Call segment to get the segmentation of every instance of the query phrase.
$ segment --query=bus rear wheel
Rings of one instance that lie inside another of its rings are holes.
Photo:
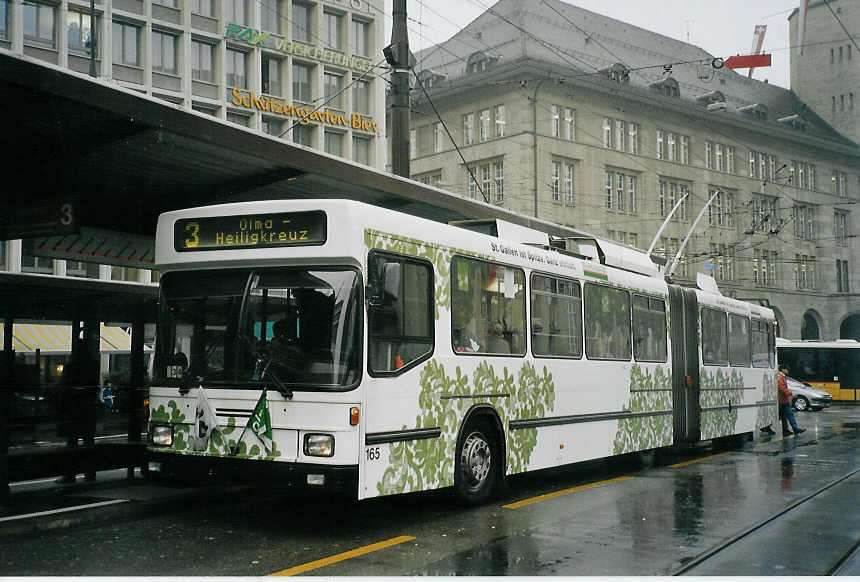
[[[455,485],[459,496],[466,502],[476,504],[485,501],[494,490],[501,461],[498,445],[493,433],[485,421],[471,422],[464,432],[458,447]]]

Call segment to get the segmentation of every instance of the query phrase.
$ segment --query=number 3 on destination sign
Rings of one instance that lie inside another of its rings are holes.
[[[190,232],[190,238],[185,238],[185,248],[194,248],[198,246],[199,240],[199,224],[196,222],[190,222],[185,225],[184,231]]]

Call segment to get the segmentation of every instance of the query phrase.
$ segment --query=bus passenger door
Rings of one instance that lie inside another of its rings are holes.
[[[675,444],[698,441],[701,433],[700,426],[701,414],[699,401],[698,328],[698,304],[694,289],[685,289],[675,285],[669,285],[670,313],[670,326],[672,353],[673,432]]]

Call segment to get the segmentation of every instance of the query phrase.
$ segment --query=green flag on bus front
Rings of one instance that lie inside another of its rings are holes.
[[[249,420],[249,425],[251,429],[257,436],[263,444],[268,454],[272,449],[272,431],[270,415],[266,396],[268,392],[264,389]]]

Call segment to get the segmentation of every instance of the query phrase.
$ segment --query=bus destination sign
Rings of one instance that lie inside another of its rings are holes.
[[[306,211],[304,212],[286,212],[255,215],[241,215],[189,218],[177,220],[174,227],[174,248],[179,252],[188,251],[264,248],[312,245],[321,245],[325,243],[327,234],[326,215],[324,211]]]

